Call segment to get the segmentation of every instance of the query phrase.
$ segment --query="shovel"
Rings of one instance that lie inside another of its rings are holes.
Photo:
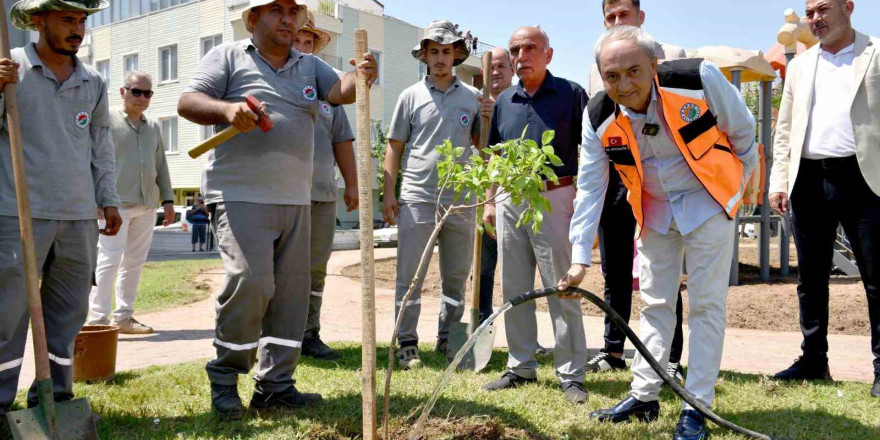
[[[470,319],[469,323],[455,322],[451,323],[446,354],[450,362],[473,334],[480,323],[480,282],[482,235],[478,228],[474,237],[473,270],[471,288],[472,297],[471,302]],[[469,369],[479,372],[488,364],[492,355],[496,330],[494,324],[490,324],[486,331],[476,340],[472,350],[468,351],[458,368]],[[492,56],[492,52],[485,52],[483,59],[483,99],[488,98],[490,89]],[[481,153],[487,147],[490,118],[484,117],[481,122],[481,130],[478,147]],[[478,210],[476,216],[476,224],[482,221]]]
[[[4,93],[12,160],[22,244],[22,254],[24,265],[35,357],[37,387],[40,403],[34,408],[6,413],[14,440],[97,440],[98,436],[89,403],[85,398],[56,404],[50,370],[48,350],[39,289],[31,217],[20,130],[20,116],[18,112],[15,84],[6,84]],[[7,20],[0,18],[0,57],[10,59],[10,54]],[[0,10],[6,11],[4,1],[0,0]]]

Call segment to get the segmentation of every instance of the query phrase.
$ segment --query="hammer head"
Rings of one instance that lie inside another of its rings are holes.
[[[251,110],[258,116],[257,124],[262,131],[266,132],[274,128],[274,124],[267,113],[262,110],[261,103],[257,98],[252,95],[246,95],[246,102]]]

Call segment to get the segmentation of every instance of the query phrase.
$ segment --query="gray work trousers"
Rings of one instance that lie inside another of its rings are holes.
[[[325,283],[327,267],[332,251],[336,222],[336,202],[328,202],[312,201],[311,208],[311,292],[309,303],[308,317],[305,332],[306,336],[317,335],[320,331],[320,314]]]
[[[464,312],[464,296],[472,260],[475,210],[471,209],[449,217],[444,224],[438,237],[439,249],[439,262],[442,294],[438,328],[438,339],[448,338],[450,323],[460,321]],[[395,319],[400,312],[401,302],[408,290],[417,270],[421,258],[436,224],[436,205],[431,203],[400,204],[399,215]],[[422,286],[420,282],[406,305],[398,339],[402,345],[412,345],[418,342],[417,326],[421,308],[421,292]]]
[[[499,259],[502,275],[501,287],[504,301],[534,289],[536,265],[544,287],[554,287],[570,268],[572,259],[572,249],[569,239],[569,228],[572,215],[575,189],[572,185],[541,193],[551,204],[553,213],[545,213],[541,230],[536,233],[529,226],[515,227],[520,215],[523,210],[523,206],[515,206],[508,200],[499,204],[497,215],[497,234],[499,241]],[[587,359],[586,339],[579,299],[561,299],[555,295],[547,298],[555,337],[554,362],[558,377],[563,383],[568,381],[583,382],[584,370]],[[536,305],[533,300],[508,311],[505,316],[505,327],[509,348],[508,369],[521,377],[535,378],[538,364],[535,355],[538,344],[537,338]]]
[[[214,343],[218,357],[207,364],[206,369],[210,382],[222,385],[236,385],[239,374],[247,374],[256,361],[255,381],[259,390],[265,392],[279,392],[294,384],[293,374],[299,359],[309,300],[310,274],[310,207],[306,205],[273,205],[238,202],[216,204],[212,218],[217,235],[220,253],[227,273],[224,286],[216,297],[216,331]]]
[[[97,223],[93,220],[65,221],[33,219],[33,231],[37,266],[42,270],[41,296],[55,398],[58,402],[73,399],[73,341],[87,318],[91,279],[96,263],[98,232]],[[18,217],[0,216],[0,412],[10,407],[15,398],[25,347],[30,318],[26,288]],[[28,394],[28,402],[35,405],[38,399],[34,383]]]

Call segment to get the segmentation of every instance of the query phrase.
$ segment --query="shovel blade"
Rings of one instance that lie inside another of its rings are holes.
[[[457,369],[465,369],[480,372],[489,362],[494,348],[495,330],[494,324],[488,326],[485,332],[478,337],[473,347],[466,353]],[[472,335],[469,329],[469,324],[460,322],[451,322],[447,351],[447,361],[451,362],[460,349],[465,345]]]
[[[98,434],[88,399],[78,399],[66,402],[56,402],[55,407],[58,433],[51,433],[43,412],[39,406],[33,408],[11,412],[6,414],[14,440],[99,440]]]

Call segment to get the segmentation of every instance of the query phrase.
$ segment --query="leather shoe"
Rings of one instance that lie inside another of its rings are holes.
[[[880,373],[876,374],[875,375],[875,379],[871,393],[871,396],[876,398],[880,398]]]
[[[674,440],[705,440],[708,436],[705,419],[703,415],[694,410],[683,410],[681,414],[680,419],[674,431]]]
[[[639,421],[648,422],[658,419],[660,408],[659,401],[643,402],[631,396],[629,396],[613,407],[609,409],[595,411],[590,414],[591,418],[596,419],[600,422],[606,422],[617,423],[628,422],[634,418]]]
[[[820,380],[832,380],[828,364],[827,358],[823,358],[815,357],[811,358],[804,356],[800,356],[789,368],[779,372],[774,377],[775,379],[789,381],[800,381],[805,380],[809,381]]]
[[[244,413],[244,409],[237,390],[237,386],[233,385],[223,385],[211,383],[212,409],[222,418],[228,420],[238,420],[242,418]]]

